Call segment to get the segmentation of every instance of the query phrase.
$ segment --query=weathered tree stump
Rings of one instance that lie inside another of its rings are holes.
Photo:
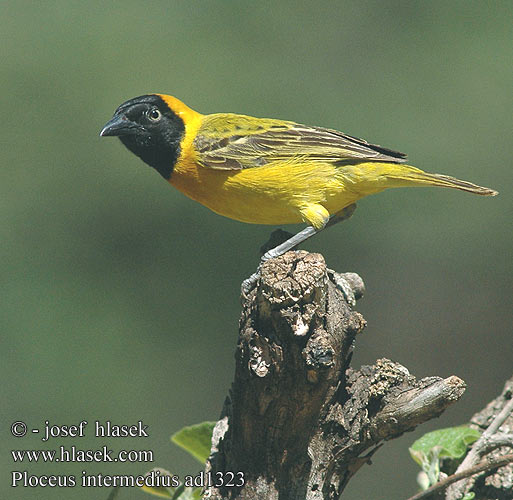
[[[343,276],[357,299],[363,294],[363,283],[356,274],[339,275],[328,272],[322,255],[297,250],[264,263],[257,286],[243,300],[234,381],[215,429],[211,454],[207,463],[207,472],[244,472],[243,487],[210,486],[204,493],[204,498],[256,500],[338,499],[349,480],[385,440],[394,438],[439,415],[464,392],[465,383],[455,375],[446,379],[431,377],[418,380],[404,367],[386,359],[377,360],[375,364],[355,370],[349,367],[355,340],[367,324],[362,316],[352,309],[336,282]]]

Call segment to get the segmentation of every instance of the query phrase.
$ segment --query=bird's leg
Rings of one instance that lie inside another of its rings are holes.
[[[312,226],[307,226],[307,227],[293,236],[288,239],[284,242],[277,246],[267,251],[261,258],[261,263],[273,258],[280,256],[292,249],[312,236],[322,229],[317,230]]]
[[[325,228],[330,227],[351,217],[356,208],[356,204],[353,203],[330,217],[324,228],[316,229],[312,226],[308,226],[304,229],[282,243],[268,251],[261,257],[260,267],[262,263],[270,259],[280,256],[293,249],[298,245]],[[253,274],[248,278],[242,282],[241,288],[243,293],[246,294],[255,286],[259,276],[259,268],[256,273]]]
[[[351,217],[356,208],[356,204],[353,203],[335,214],[331,217],[323,228],[317,230],[312,226],[308,226],[304,229],[284,242],[268,251],[261,257],[261,262],[264,262],[268,260],[279,256],[294,248],[298,245],[323,229],[330,227]]]

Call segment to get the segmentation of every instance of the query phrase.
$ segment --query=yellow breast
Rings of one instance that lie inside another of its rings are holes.
[[[209,169],[198,166],[190,156],[187,160],[178,163],[170,180],[171,184],[191,198],[201,203],[217,213],[242,222],[264,224],[284,224],[304,222],[312,223],[305,215],[305,210],[312,205],[321,205],[332,215],[357,200],[363,195],[352,188],[351,183],[347,183],[339,168],[327,163],[297,161],[288,163],[278,162],[265,166],[234,171]]]
[[[361,183],[360,172],[365,171],[365,164],[360,164],[355,172],[355,166],[338,167],[328,162],[308,161],[298,156],[288,161],[277,161],[267,165],[239,170],[226,170],[206,168],[198,165],[196,153],[193,146],[193,141],[201,124],[202,115],[187,108],[186,132],[181,144],[181,154],[169,181],[175,187],[189,197],[221,215],[247,223],[268,224],[274,225],[305,222],[317,226],[321,225],[315,212],[327,212],[332,215],[371,192],[381,191],[381,187],[371,184],[367,188]]]

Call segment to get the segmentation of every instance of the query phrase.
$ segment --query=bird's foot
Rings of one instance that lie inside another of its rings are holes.
[[[260,277],[260,265],[256,273],[254,273],[249,277],[242,282],[241,287],[241,292],[244,297],[247,297],[252,290],[256,287],[258,280]]]

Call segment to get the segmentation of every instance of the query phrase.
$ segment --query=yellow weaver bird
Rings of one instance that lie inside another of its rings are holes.
[[[304,222],[310,226],[263,256],[264,260],[284,253],[326,226],[350,216],[357,200],[388,188],[415,186],[436,186],[453,188],[482,195],[496,196],[497,191],[444,175],[428,173],[406,164],[406,155],[330,129],[303,125],[290,121],[267,119],[229,113],[202,115],[172,96],[160,94],[150,94],[131,99],[120,105],[101,132],[100,136],[118,136],[127,148],[156,170],[170,183],[186,195],[221,215],[244,222],[275,225]]]

